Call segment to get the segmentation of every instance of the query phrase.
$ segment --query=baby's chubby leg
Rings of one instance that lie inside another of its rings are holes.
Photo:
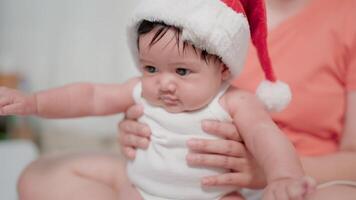
[[[127,177],[124,166],[118,155],[88,153],[88,154],[55,155],[45,156],[34,162],[29,165],[22,174],[19,180],[18,187],[20,200],[83,200],[95,200],[99,199],[106,200],[114,200],[123,199],[141,200],[139,193],[132,187]]]

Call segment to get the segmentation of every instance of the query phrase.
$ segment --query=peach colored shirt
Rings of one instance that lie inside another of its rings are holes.
[[[303,11],[287,20],[269,33],[269,48],[272,61],[277,77],[290,85],[293,93],[293,100],[287,109],[280,113],[272,114],[274,120],[291,140],[301,155],[320,155],[337,151],[339,140],[341,136],[344,120],[347,91],[356,91],[356,10],[356,0],[312,0]],[[254,91],[263,77],[262,71],[257,60],[254,48],[250,48],[249,56],[244,71],[233,83],[236,87]]]

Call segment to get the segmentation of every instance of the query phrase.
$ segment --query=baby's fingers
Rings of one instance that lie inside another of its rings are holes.
[[[19,104],[17,103],[15,104],[9,104],[1,107],[0,112],[1,115],[23,115],[25,114],[24,109],[22,105],[23,104]]]
[[[242,140],[234,124],[230,122],[224,122],[212,120],[204,120],[202,123],[202,127],[205,132],[224,138],[241,142]]]
[[[267,187],[264,192],[262,200],[293,200],[289,198],[289,194],[287,192],[286,187],[282,185],[280,185],[273,187],[269,188]]]
[[[289,187],[288,186],[287,193],[288,191],[288,195],[290,199],[291,200],[303,200],[304,189],[303,188],[301,185],[297,185],[299,186]]]
[[[2,107],[12,103],[12,99],[7,96],[0,96],[0,107]]]
[[[302,200],[306,199],[307,195],[312,194],[310,193],[314,192],[316,185],[316,181],[310,177],[304,177],[299,181],[298,181],[294,184],[290,185],[287,189],[288,194],[291,200]]]
[[[9,107],[13,102],[11,98],[3,96],[4,97],[0,97],[0,115],[7,115],[11,114],[11,108],[12,110],[11,106],[9,110]]]
[[[308,195],[312,193],[316,190],[317,184],[316,180],[311,177],[307,176],[305,177],[303,177],[302,182],[304,188],[306,188],[306,195]]]

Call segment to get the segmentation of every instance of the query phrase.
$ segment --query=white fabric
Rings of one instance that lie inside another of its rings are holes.
[[[134,13],[132,21],[129,25],[128,30],[128,41],[134,58],[137,62],[138,55],[137,42],[137,29],[139,24],[142,20],[155,21],[159,21],[182,29],[182,39],[192,43],[198,48],[206,50],[208,53],[220,56],[222,60],[229,68],[233,76],[239,74],[244,65],[250,40],[250,34],[248,22],[245,16],[241,13],[237,13],[220,0],[158,0],[142,0]]]
[[[267,80],[263,80],[259,85],[256,91],[256,95],[263,103],[269,111],[273,112],[277,112],[281,111],[288,106],[292,98],[292,94],[289,86],[285,83],[281,81],[272,82]]]
[[[261,189],[248,189],[244,188],[240,190],[241,195],[246,199],[244,200],[261,200],[263,195],[263,190]]]
[[[231,119],[227,112],[221,106],[218,101],[221,96],[225,91],[228,86],[224,86],[220,92],[208,106],[198,111],[186,113],[170,113],[159,107],[151,106],[146,100],[141,97],[141,84],[139,83],[134,90],[134,98],[137,103],[144,106],[144,115],[138,120],[148,124],[152,132],[150,145],[147,150],[138,150],[134,161],[128,162],[127,169],[130,179],[140,192],[145,200],[206,200],[212,200],[217,199],[231,190],[230,188],[211,188],[202,189],[200,182],[202,177],[224,173],[222,169],[192,167],[187,165],[185,158],[188,152],[186,145],[186,141],[191,138],[199,138],[216,139],[215,136],[205,133],[201,128],[201,120],[210,119],[225,121],[230,121]]]

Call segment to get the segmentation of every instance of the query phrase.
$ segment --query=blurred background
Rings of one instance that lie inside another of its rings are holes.
[[[41,90],[74,82],[85,81],[107,83],[120,83],[137,74],[133,65],[126,43],[126,26],[131,12],[138,0],[125,1],[121,0],[0,0],[0,85],[19,89],[28,92]],[[16,200],[16,182],[20,173],[29,162],[42,154],[61,151],[80,151],[84,150],[117,151],[116,132],[116,127],[121,115],[107,117],[63,120],[49,120],[32,117],[16,117],[12,116],[0,117],[0,200]]]

